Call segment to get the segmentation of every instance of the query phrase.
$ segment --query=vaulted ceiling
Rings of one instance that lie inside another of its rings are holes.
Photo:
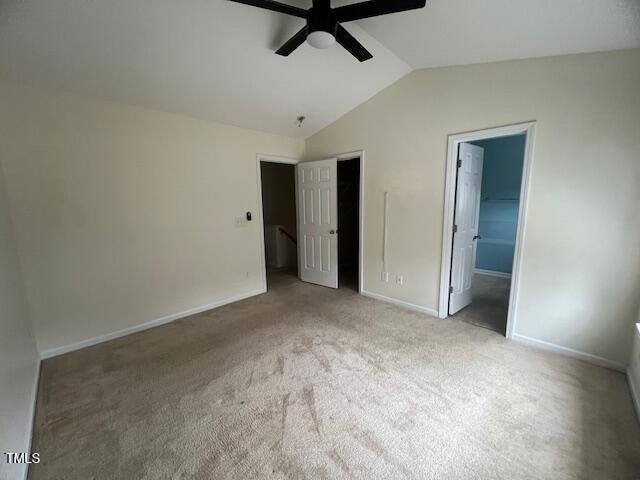
[[[427,7],[410,15],[373,18],[360,23],[363,28],[412,67],[417,68],[478,63],[556,55],[602,51],[640,47],[640,0],[428,0]]]
[[[88,95],[274,133],[304,138],[318,131],[415,68],[494,61],[539,56],[640,47],[640,0],[429,0],[422,10],[354,22],[345,25],[374,55],[374,59],[361,64],[340,47],[318,51],[305,44],[289,57],[274,56],[273,51],[302,26],[302,20],[222,0],[0,0],[0,77],[56,90]],[[302,7],[310,7],[310,0],[288,0]],[[295,122],[299,114],[308,118],[300,129]],[[342,0],[333,5],[352,3]]]

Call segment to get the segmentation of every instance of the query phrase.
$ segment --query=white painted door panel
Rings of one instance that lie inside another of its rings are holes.
[[[461,143],[459,147],[459,164],[457,178],[453,244],[453,251],[451,273],[451,285],[452,289],[449,300],[449,314],[454,314],[472,302],[472,286],[477,246],[479,213],[484,149],[468,143]]]
[[[298,243],[299,273],[301,280],[333,288],[338,288],[337,208],[337,158],[318,161],[301,163],[297,165],[297,205],[299,230]]]

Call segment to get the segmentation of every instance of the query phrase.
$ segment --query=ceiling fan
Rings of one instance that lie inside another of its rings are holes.
[[[272,0],[229,0],[236,2],[294,16],[305,19],[307,24],[274,53],[287,57],[306,40],[313,47],[322,49],[331,47],[336,41],[361,62],[371,59],[373,55],[364,48],[361,43],[348,32],[340,23],[348,22],[383,15],[421,8],[425,6],[427,0],[373,0],[332,8],[329,0],[314,0],[311,9],[304,9]]]

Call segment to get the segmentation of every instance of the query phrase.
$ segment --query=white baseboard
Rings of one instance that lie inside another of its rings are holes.
[[[39,358],[37,361],[35,376],[31,394],[31,401],[28,419],[28,423],[27,427],[29,433],[27,449],[27,452],[32,453],[33,439],[33,435],[35,423],[35,419],[37,402],[39,383],[41,368],[41,361]],[[29,465],[26,465],[24,473],[24,479],[27,480]]]
[[[557,353],[566,356],[578,359],[600,366],[625,373],[626,366],[614,361],[598,356],[552,343],[518,334],[514,332],[513,340],[541,349]]]
[[[186,317],[206,311],[255,296],[266,292],[265,287],[238,295],[230,297],[187,310],[175,313],[153,320],[117,331],[85,340],[43,351],[40,355],[42,359],[46,359],[66,353],[101,343],[124,336],[168,323]]]
[[[481,269],[477,269],[477,268],[473,271],[477,274],[479,274],[491,276],[503,278],[509,278],[509,280],[512,276],[511,274],[502,272],[487,270]]]
[[[630,368],[627,368],[626,373],[631,395],[635,409],[637,418],[640,423],[640,392],[637,390],[631,374]]]
[[[410,310],[415,311],[426,314],[431,316],[438,317],[438,312],[434,309],[417,305],[411,303],[388,297],[375,293],[368,291],[363,290],[361,293],[364,296],[378,300],[383,302],[388,303],[406,308]]]

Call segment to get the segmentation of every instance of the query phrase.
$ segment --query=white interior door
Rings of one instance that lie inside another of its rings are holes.
[[[449,303],[449,314],[454,314],[472,302],[472,286],[477,246],[479,213],[484,150],[480,147],[467,143],[461,143],[459,147],[456,191],[451,280]]]
[[[301,163],[297,165],[297,203],[299,234],[298,239],[299,275],[303,281],[334,288],[338,288],[337,207],[337,158],[318,161]]]

